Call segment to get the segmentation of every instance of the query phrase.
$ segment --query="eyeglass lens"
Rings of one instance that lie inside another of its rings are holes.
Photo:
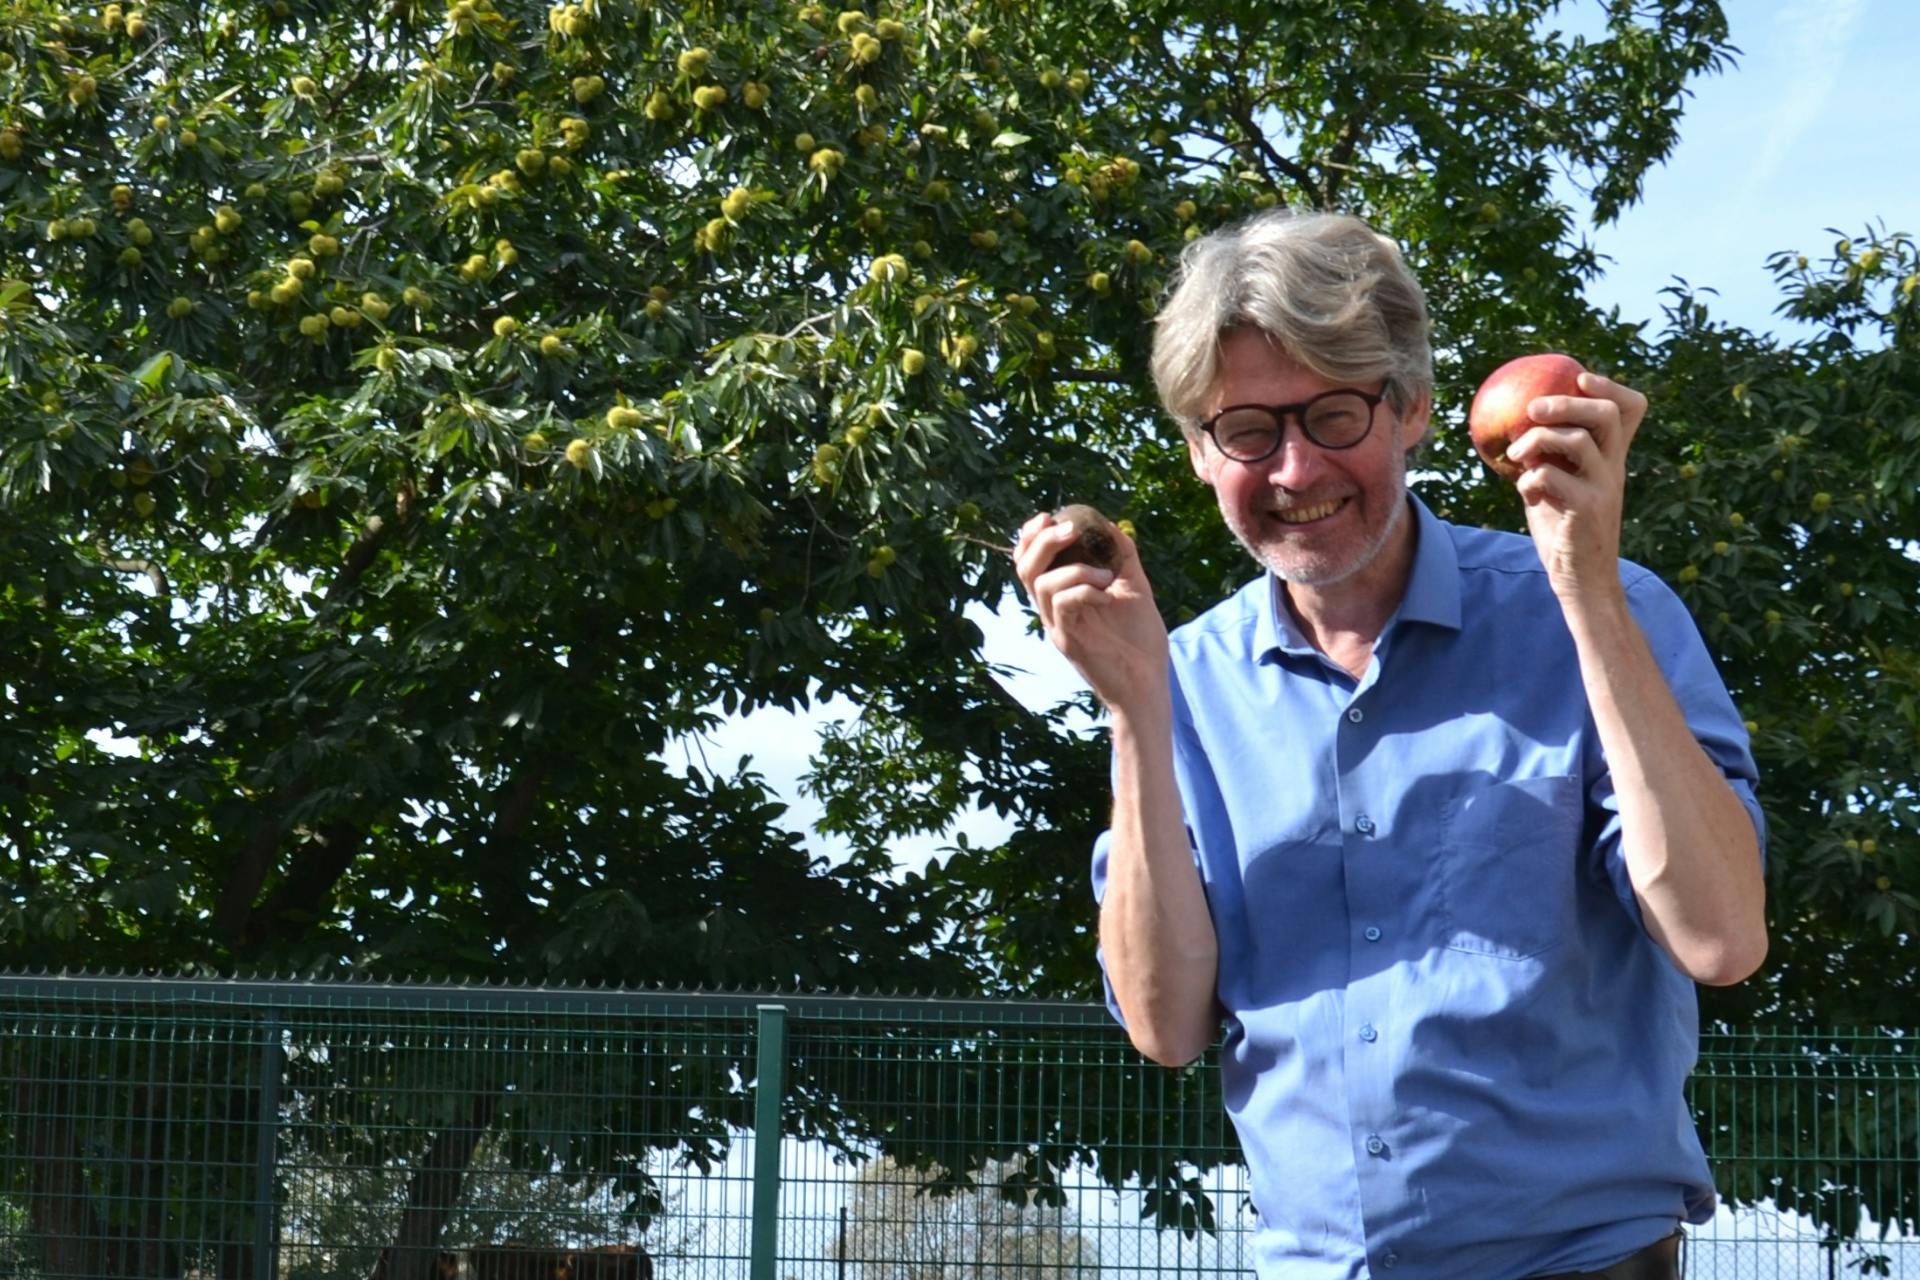
[[[1324,448],[1335,449],[1349,447],[1365,436],[1371,421],[1371,406],[1359,395],[1337,392],[1318,397],[1306,405],[1301,417],[1307,439]],[[1214,419],[1213,434],[1219,448],[1230,458],[1254,461],[1274,453],[1285,424],[1271,409],[1255,406],[1234,408]]]

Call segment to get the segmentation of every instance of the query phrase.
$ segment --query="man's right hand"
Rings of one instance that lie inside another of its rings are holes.
[[[1075,530],[1042,512],[1023,524],[1014,553],[1015,571],[1033,602],[1049,640],[1068,658],[1110,711],[1118,715],[1164,707],[1167,696],[1168,637],[1132,539],[1115,529],[1115,570],[1080,563],[1050,569],[1055,556],[1074,540]]]

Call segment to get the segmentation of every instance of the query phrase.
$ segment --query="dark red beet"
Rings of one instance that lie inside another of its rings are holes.
[[[1083,563],[1112,570],[1117,568],[1117,531],[1113,524],[1095,508],[1084,504],[1070,504],[1052,513],[1054,522],[1071,524],[1077,530],[1077,538],[1056,554],[1049,568],[1056,568]]]

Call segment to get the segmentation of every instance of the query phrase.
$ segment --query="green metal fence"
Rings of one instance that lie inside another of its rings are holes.
[[[1210,1062],[1175,1072],[1143,1063],[1098,1007],[1062,1004],[315,983],[0,975],[0,1277],[204,1277],[208,1280],[851,1280],[1250,1274],[1246,1187]],[[1692,1099],[1724,1195],[1739,1205],[1693,1236],[1688,1268],[1694,1278],[1920,1275],[1914,1220],[1920,1209],[1920,1076],[1907,1035],[1749,1031],[1708,1036]]]

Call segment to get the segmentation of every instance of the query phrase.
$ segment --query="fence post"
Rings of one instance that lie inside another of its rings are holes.
[[[254,1185],[253,1280],[277,1280],[278,1221],[274,1177],[277,1165],[278,1112],[284,1061],[282,1042],[283,1026],[277,1011],[269,1011],[264,1018],[264,1034],[259,1063],[259,1107],[256,1119],[256,1156]]]
[[[787,1008],[781,1005],[765,1004],[757,1006],[757,1063],[755,1085],[754,1163],[749,1280],[775,1280],[780,1201],[781,1105],[784,1093],[784,1066],[787,1055]]]

